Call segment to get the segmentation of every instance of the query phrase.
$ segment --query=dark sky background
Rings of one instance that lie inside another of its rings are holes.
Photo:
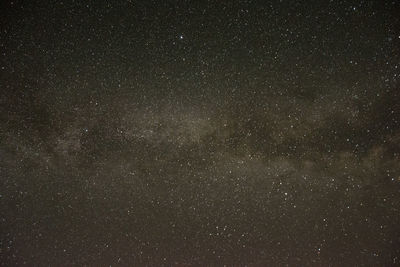
[[[0,261],[3,266],[161,266],[242,265],[269,266],[400,266],[400,1],[147,1],[17,1],[0,1]]]

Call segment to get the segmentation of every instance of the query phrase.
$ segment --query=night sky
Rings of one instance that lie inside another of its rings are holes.
[[[123,1],[17,1],[0,1],[0,261],[3,266],[199,266],[211,265],[290,266],[400,266],[400,1],[254,1],[127,0]]]

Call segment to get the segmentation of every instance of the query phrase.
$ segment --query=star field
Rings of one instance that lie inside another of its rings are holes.
[[[400,261],[400,32],[399,2],[394,1],[128,1],[5,1],[0,4],[0,260],[1,266],[221,266],[398,266]]]

